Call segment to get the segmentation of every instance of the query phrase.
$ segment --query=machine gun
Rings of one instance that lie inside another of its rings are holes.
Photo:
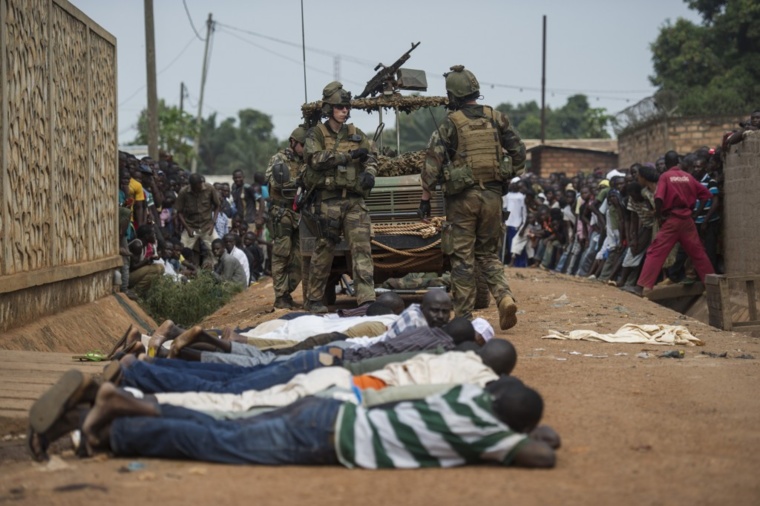
[[[421,42],[411,44],[411,49],[404,53],[396,62],[389,66],[379,63],[374,69],[377,73],[367,84],[362,93],[355,98],[364,98],[368,96],[373,96],[386,93],[390,94],[399,89],[426,91],[427,85],[423,72],[422,76],[424,83],[415,82],[419,77],[415,75],[406,77],[397,74],[401,66],[410,58],[410,54]],[[421,71],[408,71],[416,73]]]

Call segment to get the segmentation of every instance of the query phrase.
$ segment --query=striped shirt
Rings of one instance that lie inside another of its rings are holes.
[[[712,196],[719,195],[719,189],[716,181],[711,178],[709,174],[705,174],[699,182],[708,189]],[[706,217],[712,206],[713,200],[712,198],[707,200],[701,213],[695,218],[695,223],[700,224],[704,222]],[[710,218],[710,222],[714,222],[720,220],[720,214],[716,212]],[[694,210],[698,211],[698,201],[695,205]]]
[[[347,403],[341,407],[336,424],[336,452],[341,463],[350,468],[358,467],[372,469],[387,468],[451,467],[490,461],[509,466],[522,443],[527,440],[527,436],[513,431],[496,417],[491,411],[491,396],[475,385],[460,385],[442,394],[434,395],[421,400],[402,402],[387,408],[365,408]]]

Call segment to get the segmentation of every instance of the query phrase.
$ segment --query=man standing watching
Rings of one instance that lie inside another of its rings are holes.
[[[271,206],[269,216],[273,242],[271,263],[271,267],[275,297],[274,308],[291,309],[294,304],[291,294],[301,281],[301,260],[299,234],[299,213],[293,209],[293,200],[296,190],[296,182],[303,168],[303,154],[306,135],[306,130],[299,125],[292,133],[289,139],[289,147],[282,150],[272,157],[266,171],[265,176],[270,189]]]
[[[526,158],[524,145],[506,115],[487,106],[476,104],[480,94],[477,78],[462,66],[451,66],[452,72],[445,74],[450,113],[447,118],[431,136],[425,165],[421,175],[423,190],[419,213],[424,217],[430,215],[430,190],[440,181],[445,196],[448,227],[442,233],[442,252],[450,257],[455,315],[471,319],[475,301],[476,284],[475,267],[476,260],[498,306],[501,330],[506,330],[517,324],[516,304],[506,279],[504,268],[497,255],[504,227],[502,220],[502,193],[517,169],[522,169]]]
[[[307,190],[314,195],[314,214],[319,223],[320,235],[317,239],[308,274],[308,291],[305,309],[314,313],[326,313],[327,309],[322,302],[333,259],[335,247],[340,241],[341,233],[348,243],[352,260],[354,286],[356,290],[358,306],[375,301],[372,255],[370,239],[371,225],[369,214],[364,199],[374,186],[377,171],[375,155],[369,152],[370,145],[366,135],[352,124],[347,123],[350,113],[351,94],[340,83],[334,80],[323,89],[322,113],[328,120],[310,129],[306,137],[304,157],[307,164],[303,179]]]
[[[665,156],[664,160],[668,170],[663,173],[659,179],[654,197],[656,215],[661,224],[660,229],[648,249],[638,282],[642,295],[646,295],[654,286],[664,261],[677,241],[690,258],[699,277],[704,284],[705,275],[714,273],[713,267],[704,249],[692,217],[700,215],[706,203],[713,196],[708,189],[688,173],[680,170],[678,153],[670,150]],[[698,200],[697,207],[693,212],[694,204]]]
[[[218,194],[212,186],[204,181],[200,174],[191,174],[189,178],[189,185],[181,189],[175,203],[178,218],[183,227],[181,241],[184,246],[193,251],[199,239],[207,254],[211,252],[211,242],[218,237],[214,228],[221,206]],[[195,264],[200,265],[200,261]]]

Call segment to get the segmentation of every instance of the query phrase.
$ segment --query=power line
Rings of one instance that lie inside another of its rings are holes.
[[[194,41],[196,39],[192,36],[189,41],[175,58],[168,64],[157,73],[157,75],[160,75],[167,70],[179,60],[179,59],[186,51]],[[128,97],[118,104],[120,108],[123,105],[128,102],[147,87],[147,85],[143,85]]]
[[[205,38],[201,37],[201,36],[194,25],[192,18],[186,3],[186,0],[183,0],[183,5],[189,21],[190,25],[196,36],[200,41],[205,41]]]
[[[333,57],[338,56],[347,61],[362,65],[370,65],[374,67],[375,63],[371,60],[361,58],[348,55],[341,54],[326,50],[312,47],[307,47],[306,50],[313,52]],[[302,48],[301,44],[273,37],[237,27],[223,23],[218,22],[217,24],[226,28],[248,34],[260,38],[266,39],[275,42],[293,47]]]
[[[257,48],[283,59],[287,60],[300,66],[302,66],[303,62],[272,50],[266,47],[242,37],[224,28],[218,28],[219,32],[228,34],[228,35]],[[306,67],[312,71],[331,76],[332,74],[320,68],[308,65]],[[364,84],[349,80],[345,80],[345,82],[359,86],[364,86]],[[221,26],[227,26],[220,23],[217,24]]]
[[[634,94],[651,93],[651,90],[593,90],[558,88],[547,88],[547,91],[562,94],[582,93],[587,94],[609,93],[614,94]],[[343,60],[354,63],[364,65],[375,65],[373,61],[366,59],[313,47],[306,47],[308,51],[332,57],[339,57]],[[218,25],[256,37],[272,41],[281,44],[293,47],[302,48],[301,44],[285,40],[248,30],[223,23],[217,22]],[[488,86],[519,90],[540,91],[540,87],[536,87],[516,84],[481,82],[481,83]],[[621,100],[629,100],[622,97],[599,97],[602,98],[609,98]],[[428,73],[430,74],[442,78],[438,73]],[[265,50],[262,46],[256,46]],[[235,35],[229,32],[230,35]]]

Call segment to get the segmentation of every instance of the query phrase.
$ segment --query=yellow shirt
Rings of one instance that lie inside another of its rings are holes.
[[[129,197],[133,198],[136,202],[145,200],[145,196],[142,184],[136,180],[130,177],[129,186]]]

